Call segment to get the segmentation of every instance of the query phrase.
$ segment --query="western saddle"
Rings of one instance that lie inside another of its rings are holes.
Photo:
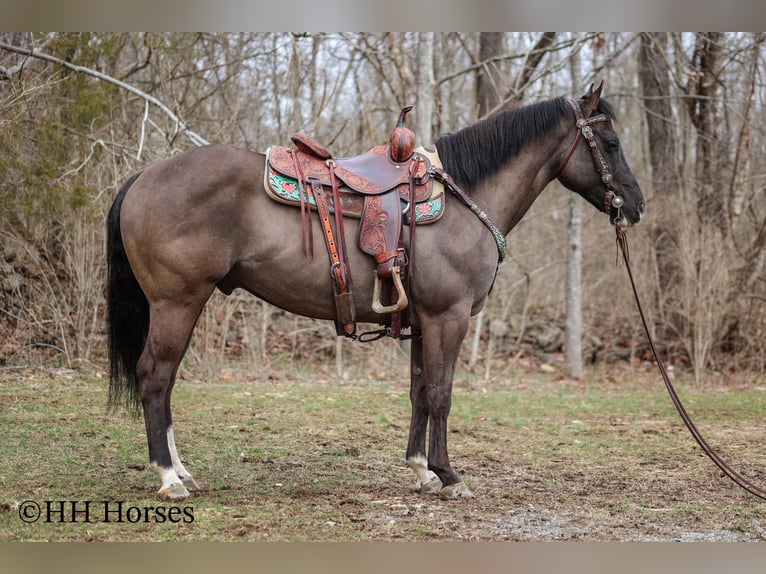
[[[389,141],[355,157],[335,158],[318,142],[304,133],[296,133],[290,138],[296,147],[272,146],[267,152],[268,158],[265,177],[265,187],[270,196],[280,202],[300,206],[302,226],[302,247],[305,256],[313,256],[312,208],[318,212],[330,262],[334,288],[337,334],[356,338],[356,315],[343,226],[343,216],[360,219],[358,243],[360,249],[373,257],[375,263],[372,308],[386,326],[379,334],[400,338],[401,328],[407,326],[408,287],[416,224],[435,222],[443,213],[443,187],[432,178],[431,166],[440,167],[435,150],[415,149],[415,135],[405,124],[405,116],[413,107],[408,105],[402,109]],[[403,224],[409,225],[409,253],[402,240]],[[334,214],[334,229],[330,219]]]

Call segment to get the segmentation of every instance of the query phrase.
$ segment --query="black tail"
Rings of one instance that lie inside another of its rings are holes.
[[[140,174],[140,172],[131,177],[120,190],[110,210],[107,221],[107,256],[108,270],[107,303],[108,339],[110,366],[110,378],[108,403],[111,410],[123,404],[128,410],[138,413],[140,400],[136,376],[136,366],[146,340],[149,326],[149,307],[148,302],[129,264],[121,235],[120,214],[123,201],[128,190]]]

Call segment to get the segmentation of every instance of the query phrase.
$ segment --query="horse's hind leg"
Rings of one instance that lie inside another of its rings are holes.
[[[191,480],[191,484],[196,485],[188,472],[184,469],[176,450],[170,410],[170,395],[178,367],[189,343],[191,333],[201,310],[201,306],[187,306],[166,302],[151,305],[150,311],[150,325],[146,343],[137,366],[138,387],[143,408],[149,451],[150,466],[161,480],[159,494],[162,498],[177,500],[189,497],[189,491],[183,480]]]
[[[189,471],[184,467],[177,449],[175,441],[171,410],[171,395],[173,387],[175,383],[177,368],[172,377],[170,386],[165,397],[165,408],[167,428],[166,432],[168,444],[172,465],[174,470],[188,491],[199,491],[200,487],[194,479]]]

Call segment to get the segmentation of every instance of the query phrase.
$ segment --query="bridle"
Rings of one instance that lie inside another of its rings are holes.
[[[578,132],[563,162],[556,175],[556,178],[562,173],[575,151],[580,140],[581,135],[587,142],[593,158],[595,168],[607,190],[605,194],[603,206],[604,212],[611,215],[613,209],[617,211],[611,223],[618,225],[623,219],[622,208],[624,202],[623,198],[616,193],[613,186],[613,178],[608,165],[594,137],[592,125],[597,123],[610,121],[609,117],[603,113],[586,119],[578,102],[574,100],[567,101],[574,112]]]

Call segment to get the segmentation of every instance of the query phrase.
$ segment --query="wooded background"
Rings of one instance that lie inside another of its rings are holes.
[[[688,369],[699,382],[712,372],[763,371],[766,366],[766,145],[764,33],[376,33],[0,33],[0,368],[30,365],[105,368],[105,216],[120,186],[131,173],[154,161],[206,142],[229,143],[260,152],[273,143],[287,144],[293,131],[311,132],[337,156],[354,155],[386,140],[401,105],[415,105],[410,121],[421,144],[507,108],[561,95],[580,96],[591,82],[605,81],[604,96],[615,105],[624,152],[646,195],[645,221],[630,231],[632,257],[644,303],[664,356],[677,369]],[[485,311],[474,320],[460,368],[491,381],[525,367],[558,369],[579,376],[588,364],[602,362],[635,364],[650,358],[607,219],[554,181],[509,237],[509,252]],[[216,292],[203,313],[182,369],[205,375],[235,361],[257,374],[292,365],[307,369],[333,363],[338,376],[352,376],[353,367],[383,352],[392,365],[402,359],[404,345],[388,340],[366,345],[335,339],[333,325],[287,314],[237,291],[228,298]]]

